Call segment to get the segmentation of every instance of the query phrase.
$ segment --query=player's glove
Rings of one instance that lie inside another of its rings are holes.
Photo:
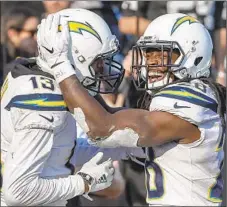
[[[38,45],[39,53],[38,61],[43,61],[47,63],[48,67],[44,68],[45,72],[47,72],[53,75],[58,83],[59,83],[66,78],[72,75],[77,73],[77,76],[80,80],[81,73],[77,69],[72,66],[68,57],[70,38],[68,22],[65,19],[60,27],[60,20],[61,16],[58,14],[52,14],[48,15],[47,19],[43,19],[38,27],[37,40]],[[61,26],[61,33],[59,30]]]
[[[96,154],[91,160],[84,164],[80,171],[76,173],[76,174],[81,176],[84,180],[85,183],[88,184],[90,190],[83,195],[90,200],[92,200],[88,195],[88,193],[93,192],[99,191],[104,189],[110,186],[112,183],[114,175],[114,169],[113,164],[111,159],[108,160],[102,163],[98,164],[101,160],[103,156],[103,154],[104,153],[100,152]]]

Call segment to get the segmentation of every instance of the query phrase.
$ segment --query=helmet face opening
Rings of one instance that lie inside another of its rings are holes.
[[[89,66],[89,71],[91,75],[91,77],[86,76],[82,82],[83,86],[87,89],[91,91],[103,94],[114,93],[118,88],[121,83],[124,76],[124,72],[125,72],[122,65],[114,59],[114,54],[115,56],[116,52],[109,52],[109,53],[98,55],[96,56]],[[100,62],[98,63],[96,65],[96,62]]]
[[[184,60],[185,54],[178,42],[174,41],[153,41],[149,40],[149,37],[145,37],[142,41],[140,40],[137,45],[132,47],[132,62],[131,71],[133,75],[133,82],[137,90],[156,90],[165,85],[169,84],[171,79],[174,79],[172,72],[177,70],[181,70],[180,66],[183,60]]]

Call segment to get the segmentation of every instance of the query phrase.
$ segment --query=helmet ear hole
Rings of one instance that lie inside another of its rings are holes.
[[[197,57],[194,62],[195,67],[196,66],[202,61],[203,57]]]

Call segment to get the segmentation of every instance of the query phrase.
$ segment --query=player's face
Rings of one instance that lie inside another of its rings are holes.
[[[32,37],[33,38],[36,40],[37,27],[39,22],[38,18],[34,17],[29,17],[25,22],[23,27],[20,32],[20,38],[21,40]]]
[[[104,62],[102,58],[99,58],[97,59],[93,62],[91,66],[94,70],[96,75],[99,76],[99,75],[103,75],[104,69]]]
[[[148,79],[149,83],[160,81],[166,77],[168,71],[168,67],[161,65],[165,65],[170,64],[175,62],[179,56],[179,53],[173,51],[171,56],[169,51],[163,51],[163,52],[157,49],[151,48],[147,49],[143,53],[144,58],[145,56],[145,63],[148,67],[147,66],[148,74]],[[173,74],[171,74],[170,78],[174,78]]]
[[[50,14],[57,12],[64,9],[68,8],[70,4],[70,1],[43,1],[44,6],[47,13]]]

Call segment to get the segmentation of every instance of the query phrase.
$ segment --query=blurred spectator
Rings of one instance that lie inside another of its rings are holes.
[[[45,13],[44,16],[48,16],[46,15],[51,14],[59,11],[70,7],[71,2],[67,0],[65,1],[42,1],[45,9]]]
[[[204,24],[209,31],[212,31],[213,29],[213,21],[212,12],[211,10],[213,6],[214,2],[212,1],[168,1],[167,4],[167,13],[183,13],[194,17]]]
[[[139,37],[140,36],[142,35],[149,24],[152,20],[161,15],[166,13],[166,1],[123,1],[121,5],[120,4],[120,8],[119,12],[115,6],[115,12],[118,18],[119,22],[118,26],[121,33],[124,34],[121,38],[122,52],[125,56],[131,48],[135,43]]]
[[[1,1],[1,16],[3,16],[7,15],[8,12],[14,8],[22,7],[31,9],[34,13],[35,12],[34,16],[40,16],[44,11],[43,3],[40,1]]]
[[[128,34],[140,36],[142,35],[149,24],[152,20],[161,15],[166,13],[166,2],[164,1],[159,1],[149,2],[143,1],[139,2],[133,1],[123,1],[121,8],[122,12],[122,16],[119,20],[119,27],[121,32],[125,34]]]
[[[8,14],[3,17],[1,32],[1,63],[2,69],[5,64],[10,62],[18,56],[29,57],[35,56],[37,48],[36,41],[36,36],[37,26],[39,22],[39,19],[32,10],[24,7],[19,7],[13,8],[8,12]],[[8,73],[8,71],[4,71],[4,73]]]
[[[217,82],[225,86],[226,86],[226,50],[227,46],[226,41],[226,14],[227,2],[222,1],[218,1],[214,3],[214,20],[215,18],[214,27],[214,41],[215,59],[217,71],[217,76],[216,78]]]

